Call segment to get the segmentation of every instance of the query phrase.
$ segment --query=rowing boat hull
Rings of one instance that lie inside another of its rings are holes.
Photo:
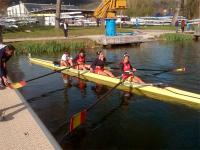
[[[200,94],[197,94],[181,90],[171,87],[167,86],[162,88],[160,87],[154,86],[151,84],[137,84],[126,81],[116,88],[123,91],[127,91],[131,93],[135,93],[135,94],[144,96],[159,100],[164,100],[168,101],[179,102],[187,104],[189,103],[200,104]],[[111,87],[113,87],[120,82],[120,79],[104,76],[92,73],[87,70],[79,70],[71,68],[69,69],[63,70],[62,73],[65,74],[76,77],[86,80],[104,85]],[[34,58],[30,58],[30,62],[53,70],[59,70],[64,68],[66,67],[62,67],[54,65],[52,61],[50,61]]]

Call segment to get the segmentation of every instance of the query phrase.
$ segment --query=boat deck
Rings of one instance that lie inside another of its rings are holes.
[[[8,89],[2,90],[0,92],[0,149],[27,149],[25,150],[37,149],[46,150],[61,149],[60,147],[52,136],[43,124],[23,98],[17,91],[13,90],[6,88]]]

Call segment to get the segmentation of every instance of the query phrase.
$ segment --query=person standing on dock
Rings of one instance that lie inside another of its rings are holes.
[[[14,54],[15,48],[13,45],[10,44],[5,46],[0,46],[1,47],[0,50],[0,90],[5,88],[6,85],[7,87],[9,83],[8,82],[7,72],[6,63],[12,56]]]
[[[136,23],[135,21],[136,29],[139,29],[139,21],[137,17],[136,19]]]
[[[66,39],[68,36],[68,25],[67,20],[65,20],[63,25],[64,35]]]
[[[182,34],[184,32],[186,23],[185,20],[182,20],[181,22],[181,26]]]
[[[178,33],[179,27],[179,23],[178,18],[175,23],[176,31],[176,33]]]

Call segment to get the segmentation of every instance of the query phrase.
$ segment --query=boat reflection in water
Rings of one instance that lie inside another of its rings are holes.
[[[80,91],[82,99],[83,97],[84,99],[87,95],[87,91],[86,88],[87,90],[87,85],[85,80],[79,78],[68,76],[70,75],[62,74],[63,81],[65,85],[65,87],[69,89],[70,88],[73,86],[73,87],[77,87]]]
[[[107,121],[111,118],[112,118],[115,113],[122,111],[127,112],[129,108],[129,105],[134,99],[132,94],[127,95],[127,93],[121,92],[120,93],[119,99],[116,99],[118,104],[104,114],[100,117],[94,122],[90,120],[83,125],[78,128],[68,136],[64,137],[60,143],[66,149],[77,149],[81,148],[81,143],[84,142],[84,139],[91,134],[92,134],[97,130],[103,126],[104,126]],[[96,94],[97,98],[97,99],[102,96],[109,91],[109,89],[108,87],[96,84],[90,88]]]
[[[95,85],[91,87],[91,89],[97,97],[97,98],[101,96],[107,92],[108,90],[108,88],[106,86],[98,84],[95,84]]]

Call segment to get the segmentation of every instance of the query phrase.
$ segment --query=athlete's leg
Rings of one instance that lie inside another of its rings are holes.
[[[104,70],[104,73],[111,77],[116,77],[112,74],[113,73],[107,70]]]

